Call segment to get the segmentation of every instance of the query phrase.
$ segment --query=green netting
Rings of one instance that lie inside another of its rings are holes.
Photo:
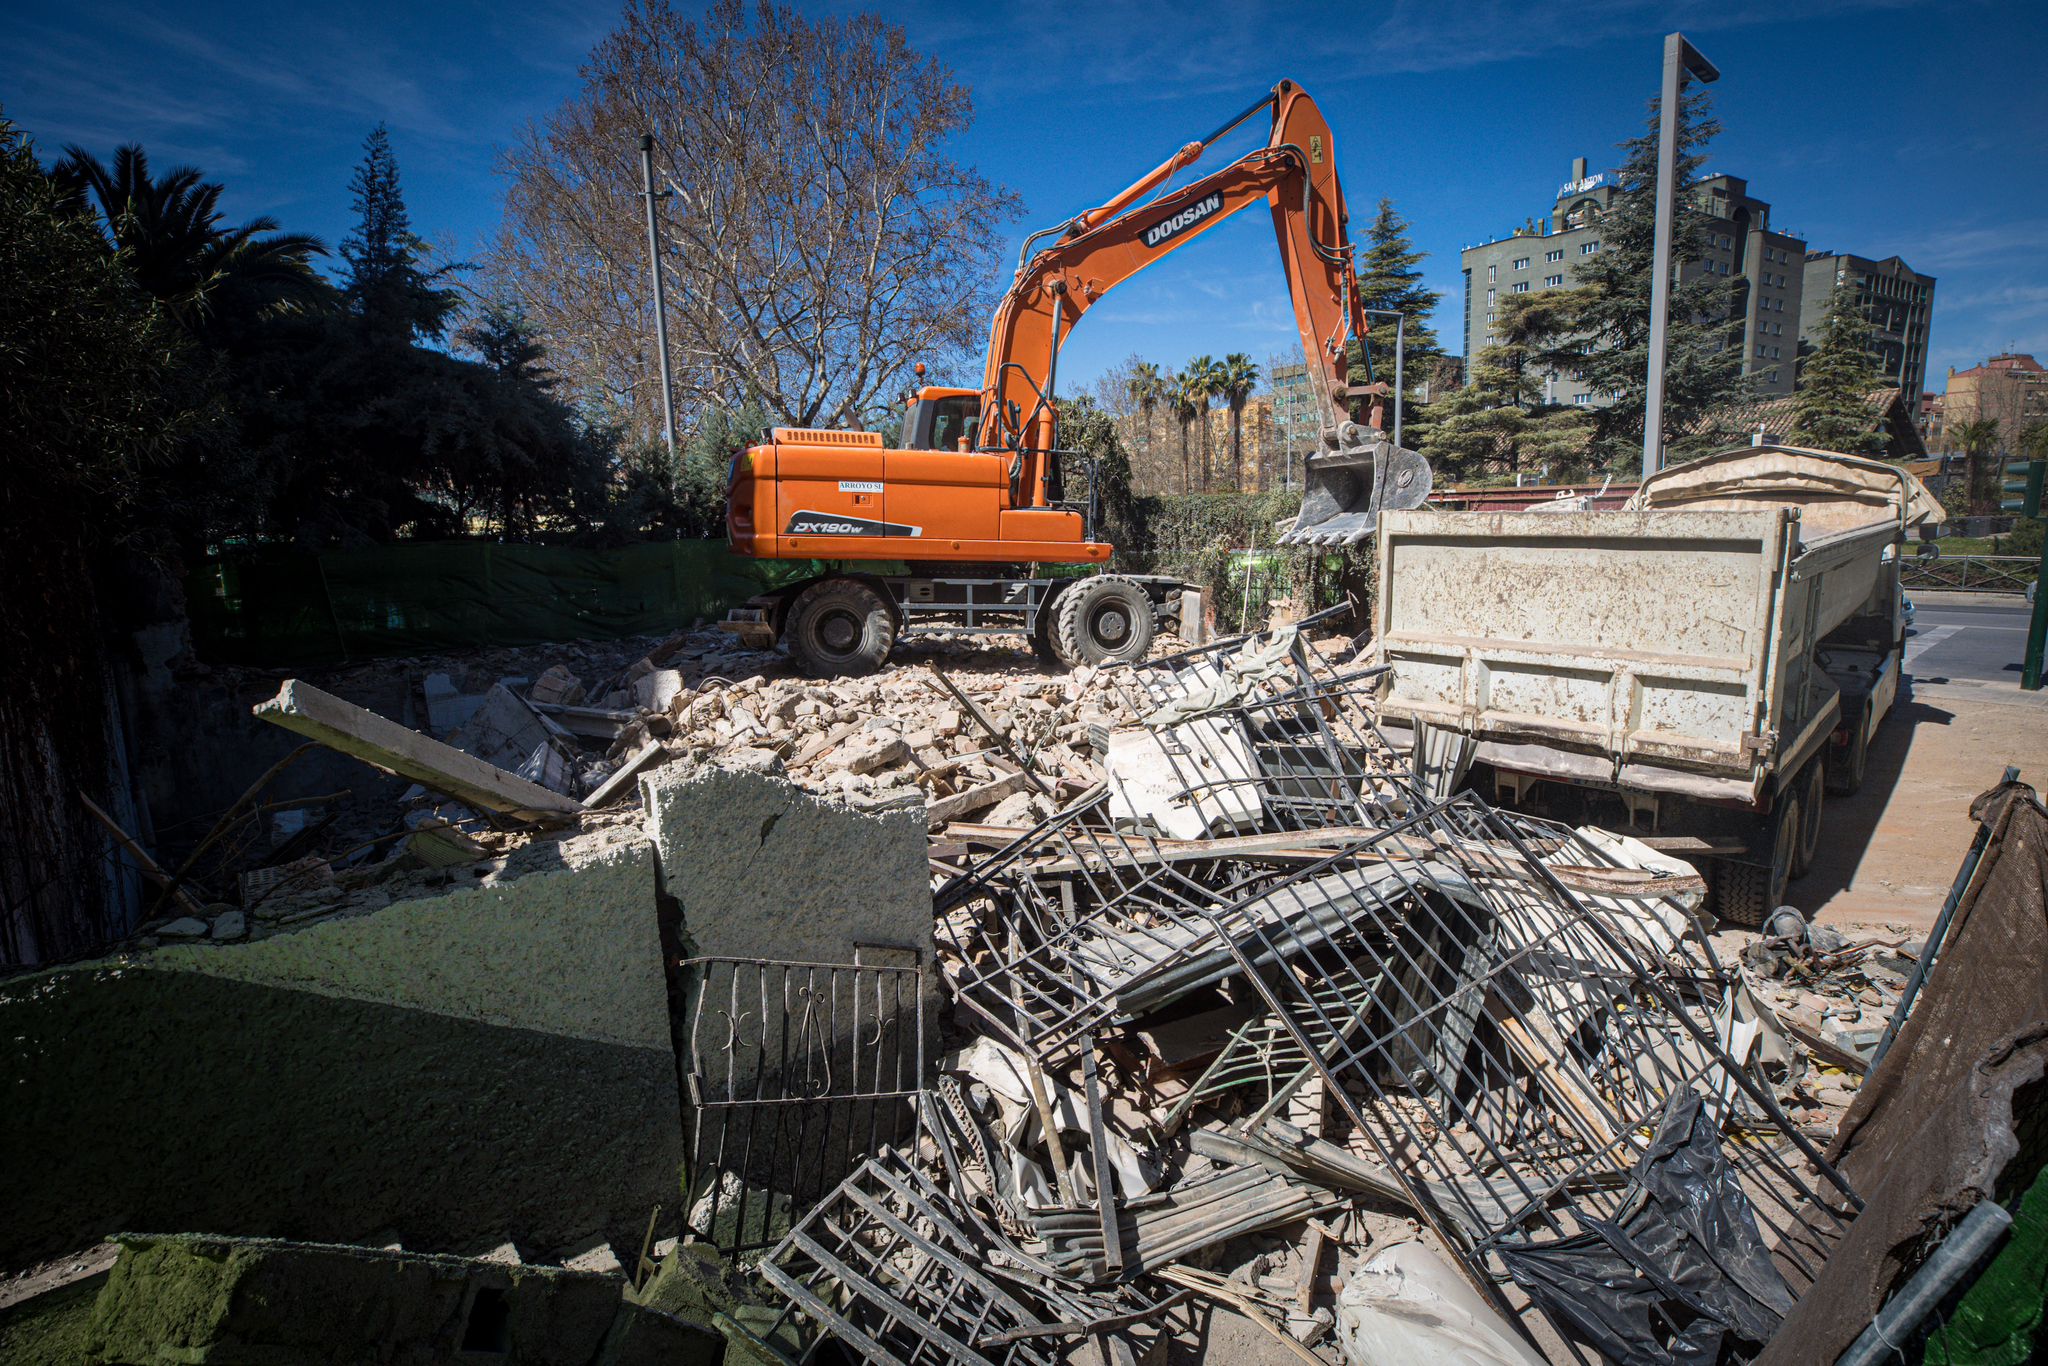
[[[1928,1339],[1922,1360],[1932,1366],[2016,1366],[2039,1359],[2036,1350],[2044,1345],[2044,1304],[2048,1304],[2048,1168],[2040,1170],[2020,1202],[2013,1226],[1999,1252],[1962,1296],[1955,1309]]]
[[[731,555],[722,540],[654,542],[606,550],[484,542],[412,543],[322,554],[275,548],[230,551],[195,573],[187,591],[195,641],[202,657],[215,662],[271,665],[652,634],[686,627],[699,618],[715,619],[765,588],[823,572],[816,561],[759,561]]]

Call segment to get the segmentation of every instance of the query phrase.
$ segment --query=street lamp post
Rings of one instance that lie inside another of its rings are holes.
[[[657,226],[656,194],[653,181],[653,135],[642,134],[639,144],[642,162],[648,248],[650,256],[657,348],[664,421],[663,437],[669,456],[675,456],[676,440],[671,371],[669,362],[663,277]]]
[[[1663,414],[1668,334],[1668,315],[1673,269],[1671,256],[1675,202],[1677,120],[1684,85],[1688,78],[1707,84],[1718,79],[1718,69],[1676,31],[1665,39],[1659,114],[1658,159],[1648,371],[1644,420],[1642,469],[1645,478],[1661,469],[1663,452]]]

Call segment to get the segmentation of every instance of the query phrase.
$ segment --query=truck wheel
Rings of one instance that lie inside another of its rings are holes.
[[[1061,662],[1070,667],[1129,663],[1143,658],[1153,640],[1154,626],[1151,598],[1139,584],[1117,576],[1096,576],[1066,589],[1056,602],[1051,637],[1052,647]]]
[[[1850,726],[1848,743],[1838,749],[1831,746],[1826,750],[1826,768],[1825,787],[1829,794],[1840,796],[1852,795],[1861,787],[1867,766],[1868,744],[1861,708]]]
[[[851,579],[827,579],[805,588],[792,605],[784,631],[792,657],[814,678],[872,673],[885,663],[896,637],[896,618],[884,598],[866,585]]]
[[[1790,876],[1795,879],[1805,876],[1810,869],[1817,854],[1823,814],[1825,762],[1821,757],[1815,757],[1801,781],[1802,797],[1800,831]]]
[[[1769,866],[1730,860],[1721,860],[1715,881],[1716,897],[1715,912],[1723,921],[1750,929],[1760,928],[1771,911],[1783,904],[1796,856],[1802,825],[1803,800],[1799,782],[1788,786],[1766,819],[1772,857]]]

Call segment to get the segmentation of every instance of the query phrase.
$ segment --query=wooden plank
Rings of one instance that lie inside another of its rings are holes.
[[[859,722],[842,724],[826,734],[809,742],[788,760],[789,767],[800,767],[815,760],[862,728]]]
[[[956,816],[983,809],[1024,788],[1028,781],[1028,775],[1020,771],[1000,776],[992,781],[958,794],[928,803],[927,820],[934,822],[948,821]]]
[[[407,778],[469,805],[530,821],[557,820],[580,813],[583,804],[377,715],[298,679],[285,680],[277,696],[251,709],[256,717],[303,735],[385,771]]]
[[[600,809],[615,800],[630,788],[640,772],[667,754],[662,742],[653,741],[624,762],[611,776],[585,799],[583,804],[586,809]]]

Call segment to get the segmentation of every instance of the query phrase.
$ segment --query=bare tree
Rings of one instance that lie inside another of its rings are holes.
[[[809,21],[788,7],[717,0],[699,21],[683,17],[667,0],[630,0],[618,25],[585,62],[583,90],[508,152],[506,220],[491,257],[498,285],[518,298],[556,365],[587,405],[632,415],[640,431],[659,430],[637,144],[643,131],[655,134],[674,378],[683,405],[757,403],[777,422],[834,427],[873,419],[896,394],[913,360],[952,365],[978,349],[1002,279],[1003,226],[1019,213],[1019,198],[948,156],[944,144],[971,124],[971,98],[940,64],[910,49],[902,29],[871,15]]]

